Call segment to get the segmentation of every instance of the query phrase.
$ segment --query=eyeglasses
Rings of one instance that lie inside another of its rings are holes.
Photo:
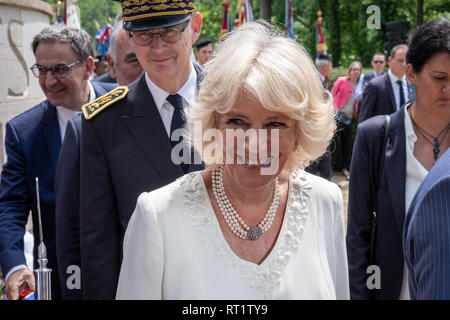
[[[376,61],[372,61],[377,64],[381,64],[385,62],[385,61],[378,60]]]
[[[151,44],[155,35],[159,35],[162,40],[167,43],[175,43],[179,41],[181,37],[181,33],[185,31],[190,22],[190,19],[185,22],[183,27],[181,29],[173,27],[164,29],[160,32],[151,32],[150,30],[140,31],[130,31],[129,34],[136,44],[142,46],[146,46]]]
[[[50,67],[46,67],[36,64],[35,64],[29,69],[33,72],[34,76],[41,79],[46,77],[48,71],[50,71],[54,78],[60,79],[63,78],[67,76],[71,68],[79,64],[81,64],[81,60],[78,60],[68,65],[60,64]]]

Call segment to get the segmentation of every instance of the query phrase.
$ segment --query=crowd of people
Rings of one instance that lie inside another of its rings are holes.
[[[33,219],[36,251],[39,240],[35,177],[39,177],[41,224],[51,269],[52,299],[381,299],[450,299],[450,235],[449,218],[450,202],[450,55],[450,20],[442,17],[418,27],[408,43],[393,47],[386,62],[384,53],[376,52],[371,61],[373,71],[363,74],[361,62],[351,62],[346,76],[339,77],[329,89],[332,55],[320,54],[314,61],[300,44],[288,38],[267,22],[249,22],[234,30],[214,49],[211,39],[199,39],[203,16],[193,8],[193,1],[181,0],[183,11],[149,0],[150,5],[121,0],[122,10],[115,25],[106,59],[107,72],[95,74],[95,61],[92,40],[85,31],[58,26],[46,27],[33,38],[32,47],[36,62],[31,68],[47,99],[6,123],[5,149],[8,157],[0,176],[0,265],[5,278],[7,299],[17,299],[24,288],[36,289],[33,271],[26,266],[23,235],[30,210]],[[338,186],[330,181],[337,140],[340,144],[339,168],[349,181],[348,218],[345,224],[343,195]],[[369,286],[370,266],[378,266],[378,284]],[[81,270],[79,285],[71,285],[73,265]],[[358,123],[354,147],[352,143],[352,127]]]

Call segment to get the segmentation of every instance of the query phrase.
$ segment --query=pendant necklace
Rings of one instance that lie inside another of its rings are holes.
[[[434,154],[434,163],[436,163],[438,156],[440,152],[440,142],[442,142],[445,138],[450,127],[450,123],[445,127],[443,129],[439,134],[435,137],[429,133],[419,126],[417,124],[412,117],[411,108],[409,108],[409,114],[413,125],[417,132],[419,132],[425,140],[433,146],[434,146],[433,152]],[[430,141],[429,139],[430,138],[434,141]],[[440,139],[441,135],[443,137]]]
[[[278,178],[276,178],[275,184],[275,188],[272,202],[269,208],[261,222],[257,226],[249,227],[243,220],[232,205],[225,192],[223,182],[223,166],[212,170],[212,186],[215,199],[228,226],[235,235],[243,239],[252,240],[256,240],[265,232],[270,228],[272,224],[278,209],[279,199],[279,187]]]

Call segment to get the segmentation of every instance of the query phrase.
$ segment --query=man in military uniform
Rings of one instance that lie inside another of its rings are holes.
[[[139,195],[163,186],[190,171],[201,169],[201,165],[177,165],[171,159],[173,143],[169,138],[172,132],[183,125],[182,112],[196,96],[199,83],[203,76],[201,70],[190,62],[192,46],[198,38],[201,30],[202,16],[194,10],[193,0],[165,1],[163,6],[159,1],[148,0],[142,4],[129,1],[121,1],[123,14],[123,28],[129,32],[130,41],[138,59],[145,72],[140,78],[127,87],[119,87],[107,95],[83,107],[80,171],[80,239],[84,296],[88,299],[114,299],[122,258],[122,240],[129,220],[133,212]]]

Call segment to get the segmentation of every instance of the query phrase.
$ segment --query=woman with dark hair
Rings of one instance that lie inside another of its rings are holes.
[[[383,116],[378,116],[361,123],[358,128],[351,168],[348,215],[347,240],[351,299],[409,299],[408,277],[404,261],[402,241],[403,223],[411,201],[420,184],[434,164],[450,146],[450,60],[450,20],[446,18],[439,18],[421,26],[412,36],[407,57],[407,75],[410,82],[416,86],[416,101],[407,103],[399,110],[390,116],[390,120]],[[368,268],[371,264],[377,266]]]
[[[339,77],[334,84],[332,90],[334,105],[337,111],[337,120],[338,126],[336,138],[341,141],[341,169],[344,176],[349,180],[349,172],[352,144],[352,126],[353,120],[356,116],[357,112],[358,102],[355,98],[355,89],[359,80],[362,70],[361,62],[355,61],[350,64],[348,71],[348,75],[346,76]]]

